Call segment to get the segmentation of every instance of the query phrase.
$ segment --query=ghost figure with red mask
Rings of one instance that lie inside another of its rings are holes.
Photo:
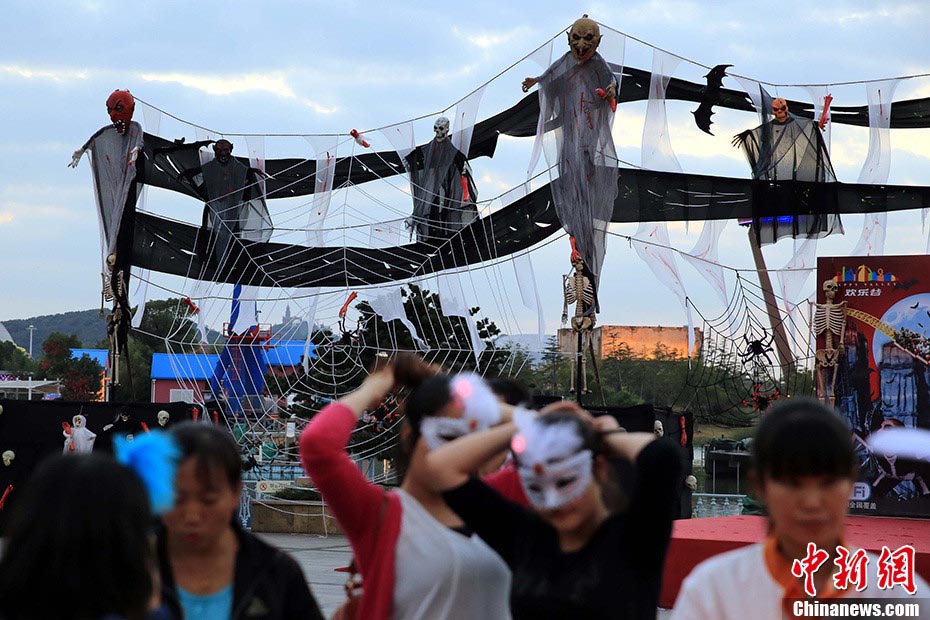
[[[732,145],[743,150],[751,167],[753,180],[766,182],[753,184],[753,225],[759,244],[772,243],[786,236],[817,238],[833,233],[842,234],[843,230],[839,215],[825,212],[825,208],[836,201],[835,188],[836,177],[829,152],[817,121],[792,114],[787,101],[780,97],[774,98],[760,87],[762,125],[733,136]],[[774,184],[774,182],[797,181],[818,183],[824,185],[812,188],[817,194],[812,194],[807,203],[799,202],[800,193],[789,183]],[[794,213],[794,217],[786,218],[772,216],[785,213]]]
[[[132,120],[135,104],[132,96],[127,90],[116,90],[106,99],[106,106],[111,122],[94,133],[81,149],[74,152],[70,166],[76,168],[85,152],[89,151],[102,240],[102,265],[105,285],[103,296],[105,301],[112,301],[113,305],[108,320],[108,328],[114,348],[111,369],[119,368],[118,355],[125,353],[131,311],[128,299],[128,286],[131,263],[136,202],[142,185],[141,166],[136,165],[137,159],[143,151],[143,131],[139,123]],[[113,375],[113,382],[118,384],[118,375]]]
[[[132,118],[134,111],[135,104],[134,99],[129,91],[121,90],[115,90],[109,97],[106,103],[107,111],[114,126],[119,134],[124,134],[128,128]]]

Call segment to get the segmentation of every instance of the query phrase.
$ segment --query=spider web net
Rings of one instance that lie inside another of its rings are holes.
[[[718,317],[707,317],[695,307],[701,323],[702,343],[698,357],[693,362],[677,404],[694,412],[696,419],[721,423],[744,424],[752,413],[763,410],[780,398],[814,394],[813,367],[814,353],[808,303],[795,307],[773,295],[771,302],[778,306],[774,329],[763,290],[760,285],[738,274],[728,305]]]

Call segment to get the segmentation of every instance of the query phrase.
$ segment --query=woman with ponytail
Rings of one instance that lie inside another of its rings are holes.
[[[481,379],[473,375],[449,377],[410,354],[399,354],[393,363],[371,374],[357,390],[324,408],[315,416],[299,439],[302,463],[353,546],[355,566],[365,581],[356,617],[371,620],[435,618],[471,620],[478,618],[492,620],[509,618],[510,571],[501,559],[479,537],[472,535],[431,484],[426,458],[430,450],[473,430],[487,428],[501,421],[502,407]],[[367,480],[345,450],[362,412],[376,408],[395,386],[408,388],[400,449],[401,487],[391,492]]]
[[[677,447],[648,433],[625,433],[609,415],[594,419],[577,410],[536,414],[518,409],[512,422],[458,439],[430,453],[426,458],[434,490],[442,491],[445,502],[506,561],[512,572],[511,609],[513,619],[574,619],[655,618],[665,554],[669,542],[681,467]],[[526,508],[509,501],[470,473],[510,445],[514,462],[532,508]],[[626,459],[634,465],[637,479],[630,494],[624,498],[611,480],[610,458]]]

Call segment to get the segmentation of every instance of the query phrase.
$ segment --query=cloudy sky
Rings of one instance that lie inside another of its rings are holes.
[[[433,117],[556,35],[555,54],[566,51],[563,30],[583,12],[621,32],[705,65],[733,64],[732,72],[774,84],[825,84],[930,73],[929,6],[924,0],[803,2],[776,2],[659,0],[580,4],[561,2],[285,2],[144,2],[131,4],[91,0],[67,2],[7,1],[0,31],[0,238],[4,291],[0,301],[0,320],[89,308],[99,304],[99,245],[92,185],[87,160],[76,171],[66,167],[72,151],[107,120],[103,101],[114,88],[128,88],[138,97],[186,121],[223,133],[316,134],[371,128],[423,116],[416,128],[418,142],[428,139]],[[602,296],[602,323],[681,325],[685,317],[672,294],[660,286],[622,238],[610,238],[605,273],[610,292]],[[689,112],[694,106],[668,102],[671,141],[685,172],[748,177],[746,162],[728,143],[733,133],[759,124],[754,114],[720,111],[715,118],[715,139],[696,130]],[[532,140],[503,140],[495,159],[474,162],[481,199],[497,196],[524,180]],[[930,185],[930,130],[893,131],[890,183]],[[568,271],[568,242],[563,238],[532,255],[549,330],[555,328],[561,311],[560,274]],[[831,138],[834,164],[841,181],[855,182],[868,150],[868,130],[836,127]],[[520,80],[542,70],[527,59],[487,87],[477,116],[481,120],[520,100]],[[621,158],[639,165],[644,104],[621,106],[614,130]],[[918,253],[927,245],[918,213],[891,214],[886,253]],[[377,220],[409,209],[409,199],[391,186],[383,194],[394,210],[386,216],[357,192],[338,199],[333,213]],[[535,319],[517,302],[491,290],[478,300],[493,318],[509,313],[509,331],[532,331]],[[196,222],[202,206],[167,192],[149,191],[147,209]],[[730,223],[720,244],[720,262],[738,268],[752,267],[744,230]],[[695,303],[709,315],[720,313],[720,304],[690,265],[678,265]],[[821,242],[820,255],[848,255],[860,236],[862,217],[846,218],[846,235]],[[305,141],[267,138],[266,157],[313,157],[313,151]],[[650,69],[652,48],[627,39],[625,64]],[[864,105],[865,85],[833,88],[834,105]],[[700,225],[671,225],[672,244],[689,250],[700,232]],[[902,82],[895,99],[930,97],[930,78]],[[160,133],[167,137],[198,138],[191,126],[162,115]],[[790,240],[765,250],[770,267],[784,266],[792,250]],[[683,61],[674,75],[698,81],[705,71]],[[485,280],[505,289],[513,271],[505,265]],[[791,99],[811,100],[805,89],[778,87],[776,92]],[[167,290],[189,292],[188,284],[155,277]],[[391,148],[381,135],[369,136],[377,149]],[[265,318],[278,320],[284,306],[276,303]],[[631,234],[636,226],[615,226],[616,233]],[[155,122],[139,113],[135,118],[145,125]],[[729,77],[724,86],[740,89],[739,83]]]

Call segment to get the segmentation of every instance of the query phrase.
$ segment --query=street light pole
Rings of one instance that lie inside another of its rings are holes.
[[[29,358],[33,360],[33,332],[37,329],[31,324],[26,328],[29,332]]]

